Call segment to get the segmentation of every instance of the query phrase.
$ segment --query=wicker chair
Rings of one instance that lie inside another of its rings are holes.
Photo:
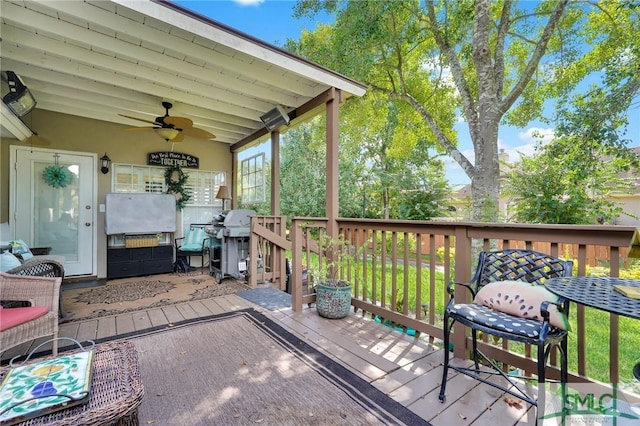
[[[46,336],[53,336],[52,353],[57,356],[58,348],[57,342],[59,323],[59,306],[60,288],[62,281],[62,277],[44,277],[16,275],[0,272],[0,300],[7,301],[21,301],[28,300],[32,306],[45,306],[49,310],[46,314],[30,321],[7,329],[0,332],[0,339],[3,351],[29,341]]]
[[[561,382],[567,382],[567,331],[550,324],[550,306],[554,304],[559,311],[568,315],[569,304],[568,300],[544,301],[532,308],[532,313],[542,320],[519,317],[501,312],[475,302],[469,303],[456,303],[454,299],[454,291],[458,286],[468,291],[473,299],[487,284],[503,281],[520,281],[541,286],[548,278],[571,276],[573,263],[542,253],[530,250],[506,249],[480,253],[475,275],[469,283],[450,282],[447,288],[450,298],[444,313],[444,369],[439,398],[444,403],[448,372],[451,369],[502,390],[535,406],[539,403],[533,396],[524,391],[514,379],[519,377],[505,373],[497,363],[486,356],[479,350],[477,340],[479,332],[505,339],[532,345],[537,347],[537,371],[539,383],[545,383],[545,366],[552,347],[560,348]],[[471,328],[472,342],[473,368],[450,365],[449,360],[450,355],[449,350],[450,334],[455,321]],[[488,378],[497,375],[506,380],[506,386]],[[482,368],[480,364],[481,360],[491,368]]]
[[[59,277],[64,278],[64,273],[65,273],[63,265],[53,259],[36,257],[38,258],[33,258],[22,263],[21,265],[7,271],[7,273],[17,275],[39,276],[44,277]]]
[[[59,277],[64,279],[65,273],[64,266],[55,259],[46,257],[35,257],[26,261],[25,261],[19,266],[6,272],[10,274],[31,276],[52,277]],[[60,318],[60,322],[65,322],[72,318],[74,314],[66,312],[63,306],[62,291],[60,291],[59,312]],[[15,307],[20,305],[14,304]]]

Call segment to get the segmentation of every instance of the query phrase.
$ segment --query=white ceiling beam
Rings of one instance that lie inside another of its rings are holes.
[[[6,130],[9,133],[18,140],[23,141],[34,134],[23,122],[23,121],[12,112],[4,102],[0,102],[0,111],[1,125],[3,132],[3,137]]]
[[[62,2],[52,7],[76,18],[80,19],[136,39],[147,41],[165,49],[169,49],[181,54],[198,58],[210,64],[210,68],[216,69],[221,68],[220,74],[224,79],[225,71],[233,75],[243,68],[249,66],[256,68],[262,68],[265,72],[252,77],[266,86],[283,87],[284,81],[288,82],[287,90],[298,96],[312,97],[317,94],[314,88],[298,81],[294,75],[287,75],[287,69],[282,69],[282,77],[278,77],[277,73],[273,73],[272,64],[259,60],[260,56],[249,58],[243,60],[227,55],[220,55],[208,48],[157,29],[150,25],[131,25],[131,18],[119,16],[106,10],[84,3]],[[221,82],[230,87],[237,85],[237,79],[231,78]],[[274,96],[266,96],[265,99],[281,97],[283,93],[272,90]],[[284,105],[297,105],[289,101],[278,101]],[[216,37],[203,37],[213,42],[217,43]],[[42,6],[47,6],[50,0],[41,1]]]
[[[55,71],[72,75],[80,75],[87,79],[93,80],[103,83],[118,86],[132,90],[154,94],[162,98],[171,99],[193,104],[214,111],[219,111],[240,116],[249,117],[259,120],[260,113],[258,109],[250,109],[232,105],[213,99],[191,94],[151,82],[92,67],[81,63],[76,63],[50,56],[44,56],[23,50],[19,52],[14,51],[11,46],[5,46],[3,41],[2,57],[26,63],[35,64]]]
[[[181,77],[175,72],[183,72],[188,68],[187,63],[154,52],[148,49],[139,48],[127,54],[132,60],[122,60],[123,53],[116,53],[130,49],[131,44],[125,43],[103,35],[96,35],[105,41],[104,45],[91,44],[97,47],[113,52],[113,57],[58,41],[51,38],[29,32],[8,25],[3,28],[3,41],[12,42],[20,48],[29,48],[46,52],[50,55],[63,56],[75,61],[106,69],[118,69],[120,73],[128,74],[147,81],[160,83],[170,86],[177,86],[192,87],[195,92],[208,97],[213,97],[230,104],[253,109],[257,104],[259,111],[264,111],[273,106],[273,100],[259,99],[260,88],[256,88],[257,95],[251,94],[253,100],[249,101],[245,93],[232,91]],[[279,96],[281,101],[288,102],[284,105],[294,105],[299,102],[299,98],[287,98]],[[150,64],[163,64],[163,69],[170,70],[175,67],[170,73]],[[205,78],[206,69],[198,67],[202,72],[201,78]],[[146,66],[136,62],[136,58],[147,62]],[[77,27],[72,27],[67,30],[77,32]],[[118,46],[110,45],[111,41],[115,41]],[[66,34],[62,37],[70,38],[72,34]],[[62,23],[55,28],[66,27]],[[242,91],[249,87],[245,84]],[[59,36],[64,31],[58,31]]]
[[[356,82],[327,69],[297,57],[265,42],[257,42],[257,40],[249,40],[214,26],[209,22],[203,22],[192,17],[177,12],[167,13],[168,6],[152,2],[142,2],[138,0],[112,0],[113,2],[182,29],[188,32],[224,45],[255,58],[265,58],[268,62],[299,75],[333,87],[338,87],[348,92],[360,96],[364,95],[365,87]]]

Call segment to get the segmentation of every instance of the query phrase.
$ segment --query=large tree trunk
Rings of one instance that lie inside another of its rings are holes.
[[[475,148],[475,170],[471,177],[472,205],[471,220],[476,221],[485,222],[498,221],[499,185],[498,183],[500,174],[497,148],[498,126],[497,120],[488,118],[480,122],[478,136],[478,140],[473,141]]]

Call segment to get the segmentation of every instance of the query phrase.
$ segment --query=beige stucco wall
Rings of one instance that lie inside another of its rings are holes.
[[[24,119],[27,125],[49,142],[44,148],[97,154],[98,159],[106,152],[113,162],[140,165],[146,165],[148,152],[171,151],[171,145],[157,136],[152,130],[144,131],[123,131],[127,126],[98,120],[84,119],[69,115],[40,110],[36,110]],[[227,144],[187,137],[183,143],[175,144],[174,151],[188,154],[200,158],[200,170],[212,170],[226,172],[228,181],[232,180],[232,155]],[[98,262],[97,275],[99,279],[106,276],[106,237],[104,233],[104,213],[99,212],[98,206],[104,203],[105,195],[111,191],[111,172],[105,175],[100,172],[99,159],[95,171],[97,178],[97,204],[95,208],[97,212],[97,256]],[[0,222],[7,222],[9,218],[9,147],[14,144],[28,146],[30,141],[20,142],[15,139],[0,139]],[[138,125],[132,119],[132,126]]]

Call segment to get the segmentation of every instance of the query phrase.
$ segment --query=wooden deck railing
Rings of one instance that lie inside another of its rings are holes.
[[[249,258],[258,260],[249,262],[249,285],[255,288],[257,284],[269,281],[276,287],[282,290],[288,290],[286,287],[287,281],[286,252],[291,250],[291,242],[286,239],[286,222],[284,217],[276,216],[253,216],[251,219],[251,232]]]
[[[340,219],[338,223],[341,234],[357,247],[365,246],[358,265],[340,272],[343,278],[351,280],[353,285],[352,305],[356,311],[372,316],[388,325],[419,334],[436,343],[443,337],[442,316],[446,300],[445,286],[449,280],[468,281],[474,269],[475,251],[482,249],[509,248],[527,248],[545,252],[574,261],[574,273],[578,275],[592,274],[597,266],[598,272],[617,277],[628,262],[625,255],[635,228],[612,226],[533,225],[366,220],[358,219]],[[581,306],[572,305],[573,330],[570,335],[569,354],[572,380],[597,380],[603,382],[616,382],[632,380],[632,367],[640,358],[640,321],[624,318]],[[303,305],[315,302],[315,296],[307,291],[304,278],[306,266],[318,261],[316,252],[318,234],[327,228],[327,219],[294,218],[290,229],[292,266],[291,287],[293,310],[300,310]],[[484,352],[503,364],[529,372],[536,371],[536,349],[485,338],[481,345]],[[470,340],[464,328],[455,326],[452,342],[455,357],[467,358]],[[590,364],[589,358],[609,357],[608,371],[601,371]],[[550,367],[549,377],[558,377],[558,368]],[[555,355],[550,362],[555,365]]]

